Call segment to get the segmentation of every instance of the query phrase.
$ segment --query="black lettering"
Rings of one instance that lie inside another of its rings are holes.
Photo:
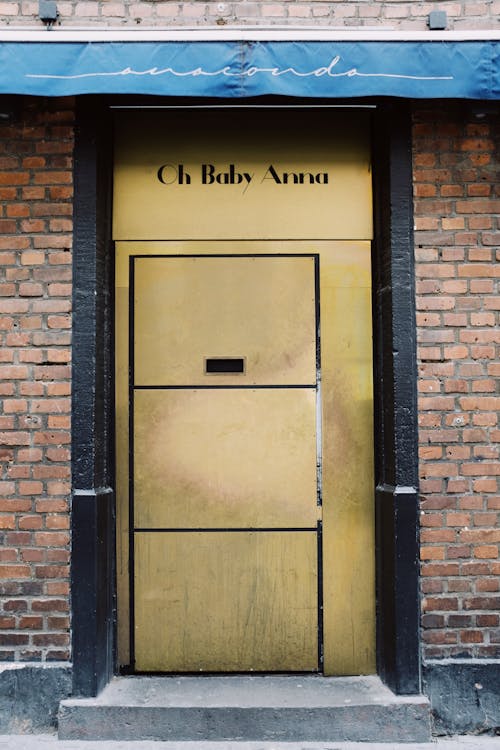
[[[178,170],[178,182],[180,185],[185,184],[191,184],[191,177],[188,173],[184,171],[184,165],[180,164]]]
[[[215,180],[214,174],[215,170],[214,166],[210,164],[203,164],[201,169],[202,175],[202,184],[213,184]]]
[[[165,185],[169,185],[174,183],[178,181],[178,167],[172,164],[164,164],[159,168],[157,173],[157,177],[160,182]]]
[[[272,164],[270,164],[263,177],[261,182],[262,182],[267,179],[271,179],[277,184],[282,184],[282,183],[279,176],[274,168]]]

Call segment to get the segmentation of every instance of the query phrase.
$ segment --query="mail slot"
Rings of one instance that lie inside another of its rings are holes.
[[[235,358],[213,357],[205,359],[205,374],[245,374],[245,358]]]

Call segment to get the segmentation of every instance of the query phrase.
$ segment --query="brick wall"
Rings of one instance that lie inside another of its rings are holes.
[[[370,2],[363,0],[335,0],[328,2],[321,0],[238,0],[234,2],[206,2],[199,0],[188,2],[177,2],[171,0],[56,0],[60,16],[59,23],[63,27],[94,24],[144,26],[190,25],[281,24],[327,24],[331,26],[380,26],[418,30],[427,29],[426,22],[429,12],[436,9],[447,11],[450,29],[485,29],[498,27],[500,20],[500,0],[444,0],[438,3],[409,0],[377,0]],[[15,25],[21,24],[43,26],[38,19],[38,0],[0,1],[0,23]]]
[[[72,166],[72,102],[44,102],[42,107],[28,105],[13,124],[0,125],[0,401],[0,540],[0,660],[56,660],[69,658],[68,564],[69,560],[70,424]]]
[[[414,127],[414,161],[419,388],[421,489],[422,495],[421,540],[424,646],[426,657],[466,656],[500,657],[500,560],[499,414],[500,292],[500,122],[498,115],[478,119],[470,114],[470,104],[418,112]]]

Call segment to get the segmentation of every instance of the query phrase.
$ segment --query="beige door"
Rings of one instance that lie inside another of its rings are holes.
[[[136,257],[133,264],[133,379],[131,392],[133,421],[133,468],[134,644],[136,669],[143,671],[309,671],[319,669],[318,588],[319,512],[317,430],[317,342],[316,257],[295,256],[186,257]]]

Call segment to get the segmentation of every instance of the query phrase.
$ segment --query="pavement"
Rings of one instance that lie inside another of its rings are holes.
[[[362,743],[342,742],[245,742],[223,741],[219,742],[127,741],[81,741],[71,740],[59,741],[55,733],[34,735],[0,735],[0,750],[500,750],[500,736],[461,736],[434,738],[430,743],[380,743],[366,742]]]

